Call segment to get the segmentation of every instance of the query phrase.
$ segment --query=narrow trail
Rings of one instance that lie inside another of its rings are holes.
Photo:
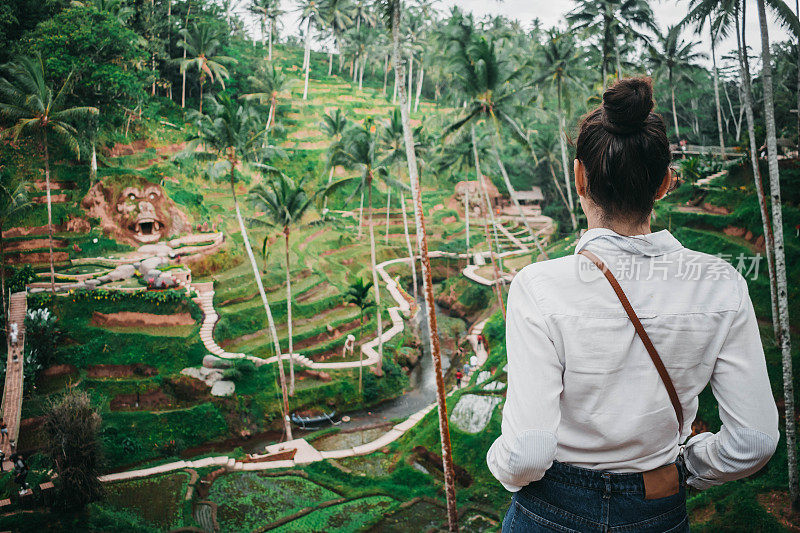
[[[18,292],[11,295],[9,305],[9,325],[16,323],[18,328],[17,342],[12,344],[12,338],[8,337],[8,355],[2,401],[2,416],[8,427],[9,438],[2,441],[2,450],[8,457],[15,447],[18,439],[22,404],[24,375],[23,370],[25,331],[25,318],[27,311],[27,292]]]

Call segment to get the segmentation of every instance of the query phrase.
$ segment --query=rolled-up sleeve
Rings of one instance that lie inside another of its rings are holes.
[[[729,331],[717,358],[710,382],[713,393],[719,404],[719,413],[722,426],[719,432],[699,434],[690,439],[685,448],[686,465],[690,475],[686,483],[696,488],[703,489],[752,474],[764,466],[775,451],[779,437],[778,416],[767,373],[765,359],[755,314],[745,281],[740,279],[741,302],[732,320]]]
[[[512,283],[508,297],[506,325],[506,339],[508,366],[508,386],[502,421],[502,433],[495,441],[487,453],[487,464],[493,475],[510,491],[516,492],[526,485],[541,478],[554,461],[557,444],[557,430],[560,420],[560,396],[563,389],[563,365],[558,356],[550,336],[545,318],[530,287],[530,278],[519,274]]]

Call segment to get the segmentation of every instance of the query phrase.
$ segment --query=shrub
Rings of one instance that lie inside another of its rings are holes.
[[[57,505],[66,510],[74,510],[82,508],[90,502],[99,498],[103,494],[103,489],[98,478],[100,458],[100,450],[98,432],[101,422],[100,416],[92,406],[89,397],[85,392],[73,390],[51,404],[50,408],[45,415],[42,430],[45,437],[45,449],[58,470],[58,485],[59,497],[55,500]]]

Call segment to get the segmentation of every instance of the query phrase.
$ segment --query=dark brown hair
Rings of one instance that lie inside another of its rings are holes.
[[[665,124],[661,116],[652,112],[654,106],[651,79],[641,77],[620,80],[605,91],[602,104],[582,118],[576,146],[576,157],[584,165],[587,184],[587,194],[605,213],[607,217],[632,219],[638,221],[645,220],[652,210],[656,195],[669,166],[671,155]]]

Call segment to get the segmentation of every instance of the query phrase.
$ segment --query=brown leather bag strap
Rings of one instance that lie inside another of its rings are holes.
[[[672,381],[657,351],[646,332],[642,324],[616,278],[603,261],[593,253],[587,250],[583,249],[579,253],[590,259],[605,276],[611,285],[615,292],[652,360],[660,377],[666,388],[668,395],[676,414],[679,425],[679,436],[683,428],[683,413],[679,398]]]

